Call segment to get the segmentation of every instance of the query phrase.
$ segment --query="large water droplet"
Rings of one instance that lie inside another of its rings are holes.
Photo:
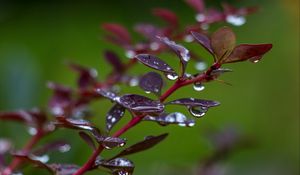
[[[174,73],[172,74],[166,74],[166,77],[170,80],[176,80],[178,77],[178,75]]]
[[[150,45],[150,49],[154,51],[158,50],[159,48],[159,44],[156,42],[152,42]]]
[[[199,107],[191,107],[189,108],[189,112],[195,117],[199,118],[204,116],[206,113],[208,109],[207,107],[197,106]]]
[[[37,160],[43,163],[47,163],[49,160],[50,159],[48,155],[44,154],[46,155],[39,156],[31,155],[30,158],[34,160]]]
[[[28,133],[31,135],[36,135],[37,133],[37,129],[33,127],[29,127],[28,129]]]
[[[236,26],[240,26],[244,24],[245,24],[246,20],[244,16],[231,15],[227,15],[229,16],[226,16],[226,21],[231,24]]]
[[[135,77],[134,77],[130,79],[129,84],[129,85],[133,87],[133,86],[137,86],[139,82],[139,79]]]
[[[196,84],[195,82],[193,86],[194,90],[199,91],[201,91],[205,89],[205,86],[201,83],[196,82]]]
[[[202,71],[206,69],[207,68],[207,64],[206,63],[202,61],[198,61],[195,65],[196,70]]]

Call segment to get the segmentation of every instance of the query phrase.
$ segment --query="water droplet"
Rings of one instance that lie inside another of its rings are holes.
[[[28,129],[28,133],[31,135],[36,135],[37,133],[37,129],[33,127],[29,127]]]
[[[193,85],[194,90],[199,91],[201,91],[205,89],[205,86],[201,83],[196,83],[198,82],[194,83],[194,87]]]
[[[207,24],[203,23],[203,25],[202,23],[200,27],[202,28],[200,29],[207,30],[209,29],[209,24]]]
[[[92,77],[97,77],[98,75],[98,73],[96,69],[90,69],[90,73]]]
[[[131,50],[127,50],[125,54],[127,58],[131,58],[129,59],[135,58],[133,57],[137,54],[135,52]]]
[[[189,108],[189,112],[195,117],[199,118],[204,116],[206,113],[208,109],[208,108],[200,106],[196,107],[191,107]]]
[[[240,26],[244,24],[245,24],[246,20],[244,16],[231,15],[227,15],[229,16],[226,16],[226,21],[231,24],[236,26]]]
[[[129,84],[129,85],[133,87],[133,86],[137,86],[139,82],[138,78],[134,77],[130,79]]]
[[[184,38],[185,43],[186,42],[190,42],[194,41],[194,39],[192,35],[185,35]]]
[[[71,148],[72,147],[68,144],[67,144],[60,146],[58,150],[63,153],[68,152]]]
[[[204,14],[200,13],[198,13],[195,17],[198,22],[202,22],[205,21],[206,18]]]
[[[256,60],[251,61],[254,63],[257,63],[261,60],[258,59]]]
[[[152,42],[150,45],[150,49],[154,51],[158,50],[159,48],[159,44],[156,42]]]
[[[190,60],[190,55],[189,50],[188,50],[184,48],[183,49],[183,50],[180,54],[183,60],[187,62]]]
[[[178,75],[174,73],[172,74],[168,74],[166,75],[169,80],[176,80],[178,77]]]
[[[145,91],[145,93],[150,94],[152,92],[148,91]]]
[[[53,115],[59,116],[64,114],[64,112],[63,108],[56,106],[52,108],[51,111]]]
[[[205,62],[201,61],[200,61],[196,63],[195,66],[196,70],[202,71],[206,69],[207,68],[207,64]]]
[[[31,159],[39,161],[43,163],[47,163],[49,160],[50,159],[48,155],[44,154],[46,155],[39,156],[31,155],[30,156]]]

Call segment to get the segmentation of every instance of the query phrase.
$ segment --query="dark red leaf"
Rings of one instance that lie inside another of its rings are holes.
[[[164,105],[158,101],[155,101],[149,98],[142,96],[134,94],[128,94],[123,96],[118,100],[118,103],[125,107],[126,108],[134,112],[143,113],[153,113],[158,114],[164,111]]]
[[[86,120],[80,119],[76,119],[61,117],[56,117],[57,121],[54,122],[55,125],[59,127],[62,127],[74,129],[85,130],[90,131],[97,130],[93,124]]]
[[[78,87],[82,89],[87,88],[95,84],[96,83],[97,71],[95,69],[87,68],[77,64],[73,63],[69,63],[70,68],[79,73],[79,77],[77,81]]]
[[[115,137],[98,136],[97,136],[94,138],[96,139],[98,143],[102,144],[103,147],[107,149],[111,149],[117,147],[121,147],[125,145],[126,144],[126,140],[121,138]]]
[[[192,31],[191,32],[191,33],[198,43],[200,44],[208,51],[212,54],[214,54],[211,44],[210,38],[204,34]]]
[[[153,121],[158,123],[159,124],[163,126],[171,124],[178,124],[180,126],[184,126],[191,127],[195,125],[195,121],[193,120],[188,120],[184,114],[177,112],[175,112],[170,114],[164,113],[158,116],[149,116],[149,115],[144,117],[143,120],[148,121]]]
[[[167,73],[176,74],[174,70],[166,63],[159,58],[155,56],[147,54],[140,54],[135,56],[139,61],[147,66],[160,71]]]
[[[117,122],[124,116],[125,112],[125,108],[122,106],[118,104],[115,104],[109,111],[106,116],[106,127],[107,131],[110,131]]]
[[[214,107],[220,105],[220,103],[216,101],[208,100],[199,99],[191,98],[180,98],[182,99],[178,99],[167,103],[168,104],[172,104],[183,105],[192,107],[197,106],[210,107]]]
[[[236,39],[235,35],[232,30],[228,27],[223,27],[221,28],[212,34],[211,39],[211,45],[214,52],[216,56],[217,60],[223,59],[227,57],[235,47]]]
[[[97,166],[102,166],[111,170],[113,175],[131,175],[133,172],[135,166],[134,166],[133,162],[125,158],[119,158],[121,157],[113,159],[106,161],[104,160],[99,162]]]
[[[163,31],[159,28],[151,24],[137,24],[134,28],[136,32],[140,33],[142,35],[146,38],[150,40],[151,41],[155,41],[157,40],[156,36],[158,36],[163,35]]]
[[[147,73],[140,78],[139,84],[140,88],[141,88],[148,93],[149,92],[155,93],[155,94],[159,95],[161,93],[161,89],[163,85],[163,80],[160,74],[159,74],[155,72],[151,72]]]
[[[66,111],[69,110],[71,104],[72,98],[71,100],[72,91],[70,88],[66,87],[50,82],[49,84],[48,82],[48,88],[52,89],[54,92],[54,93],[50,100],[48,105],[52,114],[57,116],[65,114]]]
[[[96,150],[96,146],[93,140],[90,135],[89,135],[86,133],[81,131],[80,133],[79,131],[79,136],[94,150]]]
[[[180,45],[175,43],[175,42],[170,40],[166,37],[159,37],[158,35],[158,39],[163,43],[169,47],[172,51],[176,53],[176,55],[180,58],[181,66],[181,70],[182,76],[185,72],[185,71],[187,63],[190,59],[190,55],[189,50],[188,50],[184,47]]]
[[[100,88],[96,88],[96,90],[95,90],[97,94],[98,94],[113,101],[116,101],[116,98],[118,98],[117,94],[116,94],[113,92],[109,90]]]
[[[128,31],[127,31],[125,27],[119,24],[113,23],[106,23],[102,25],[102,28],[107,31],[111,33],[115,36],[115,38],[122,40],[122,41],[124,44],[128,44],[128,46],[131,42],[131,38]]]
[[[229,63],[242,61],[249,60],[253,62],[256,62],[260,60],[265,53],[269,51],[272,47],[272,44],[242,44],[237,46],[236,46],[232,52],[223,62],[224,63]]]
[[[114,70],[114,71],[118,72],[122,72],[124,68],[124,66],[120,58],[112,51],[107,50],[106,52],[105,50],[104,57],[106,60],[108,62],[113,66]]]
[[[160,142],[165,139],[168,135],[167,133],[156,136],[146,136],[144,140],[133,145],[125,149],[115,156],[113,157],[119,157],[128,155],[143,151],[149,149],[153,147]]]
[[[70,150],[71,146],[65,141],[60,140],[58,141],[51,142],[41,146],[41,147],[37,149],[33,152],[35,156],[36,155],[42,155],[50,152],[51,151],[55,151],[66,152]]]
[[[178,26],[178,19],[175,13],[167,9],[161,8],[156,8],[152,10],[154,15],[159,17],[164,20],[170,25],[174,27]]]
[[[26,123],[32,123],[33,121],[32,115],[30,115],[27,111],[21,110],[20,111],[12,112],[0,112],[0,120],[8,120],[21,122]]]

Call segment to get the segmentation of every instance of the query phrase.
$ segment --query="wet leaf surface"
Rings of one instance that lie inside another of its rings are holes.
[[[159,74],[155,72],[150,72],[148,73],[147,73],[140,78],[139,84],[140,88],[142,88],[146,93],[150,92],[154,93],[158,95],[161,93],[161,89],[163,85],[163,80],[160,74]]]
[[[175,71],[166,63],[159,58],[155,56],[147,54],[138,54],[140,55],[136,55],[135,58],[136,58],[142,63],[147,66],[160,71],[167,73],[175,73]]]
[[[110,131],[117,122],[124,116],[125,112],[125,108],[122,106],[118,104],[115,104],[109,111],[106,116],[106,127],[107,131]]]

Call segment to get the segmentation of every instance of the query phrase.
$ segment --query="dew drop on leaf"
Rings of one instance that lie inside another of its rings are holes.
[[[199,118],[204,116],[206,113],[208,109],[207,107],[199,106],[197,107],[191,107],[189,108],[189,112],[195,117]]]
[[[28,129],[28,133],[33,136],[34,135],[38,134],[37,133],[37,129],[33,127],[29,127]]]
[[[226,21],[231,24],[235,26],[240,26],[244,24],[245,24],[246,20],[244,16],[231,15],[227,15],[229,16],[226,16]]]
[[[130,59],[135,58],[133,57],[137,54],[135,52],[131,50],[128,50],[125,52],[125,56]]]
[[[196,83],[198,82],[194,83],[193,88],[195,89],[193,90],[200,91],[201,91],[205,89],[205,86],[201,83]]]
[[[192,35],[185,35],[184,37],[184,41],[186,42],[190,42],[189,43],[194,41],[194,39]]]
[[[166,74],[166,77],[170,80],[176,80],[178,77],[178,75],[176,74]]]
[[[207,64],[206,63],[202,61],[198,61],[195,65],[196,70],[201,71],[205,70],[207,68]]]

